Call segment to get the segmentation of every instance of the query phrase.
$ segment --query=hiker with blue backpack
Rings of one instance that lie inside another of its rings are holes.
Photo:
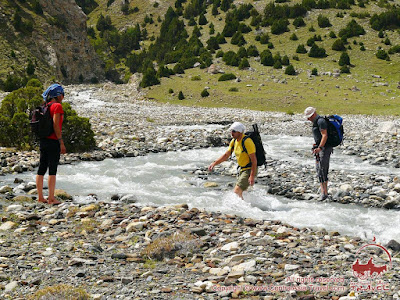
[[[36,178],[36,183],[38,195],[38,201],[44,203],[55,205],[61,204],[54,196],[55,192],[56,178],[57,169],[59,162],[60,154],[65,154],[66,150],[62,136],[62,125],[64,112],[61,103],[64,98],[64,90],[62,86],[58,84],[53,84],[47,88],[42,95],[44,102],[41,108],[42,113],[41,117],[37,117],[36,126],[37,130],[36,133],[40,139],[40,159],[39,166]],[[48,197],[46,200],[43,195],[43,186],[44,176],[48,168],[49,172],[48,181]]]
[[[264,150],[258,150],[258,147],[262,147],[262,143],[259,135],[257,126],[253,124],[254,131],[250,133],[245,132],[245,126],[239,122],[234,122],[229,128],[232,138],[228,150],[223,155],[213,162],[212,162],[208,168],[209,172],[213,170],[215,166],[225,161],[230,157],[234,152],[240,169],[237,181],[233,192],[243,199],[243,191],[247,190],[249,186],[253,186],[257,175],[257,167],[265,162],[265,157]],[[257,150],[258,155],[255,154]],[[257,161],[259,156],[261,158]]]
[[[342,142],[343,136],[342,118],[336,115],[332,115],[327,117],[323,117],[317,114],[315,107],[307,107],[304,112],[305,117],[313,123],[312,130],[315,143],[313,146],[312,151],[316,159],[316,170],[321,189],[321,196],[320,200],[326,200],[328,197],[328,177],[330,158],[334,148]]]

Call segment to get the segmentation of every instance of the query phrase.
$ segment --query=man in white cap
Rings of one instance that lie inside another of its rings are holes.
[[[328,176],[330,157],[333,150],[332,146],[327,145],[328,135],[328,124],[326,120],[322,117],[318,115],[314,107],[307,107],[304,112],[306,118],[313,123],[312,131],[315,143],[312,151],[316,158],[316,165],[317,175],[320,183],[321,189],[321,200],[324,200],[328,198]]]
[[[243,199],[243,191],[247,190],[248,187],[254,185],[257,172],[257,165],[256,150],[254,142],[249,138],[245,138],[243,142],[245,127],[242,123],[238,122],[234,122],[229,129],[231,131],[232,139],[229,146],[228,150],[220,157],[208,166],[209,171],[212,171],[215,166],[227,160],[231,155],[233,151],[237,159],[240,170],[239,174],[238,179],[235,186],[234,191],[239,197]],[[244,145],[245,151],[243,148],[242,141]]]

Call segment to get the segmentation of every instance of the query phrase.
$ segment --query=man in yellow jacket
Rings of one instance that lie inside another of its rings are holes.
[[[242,123],[238,122],[234,122],[229,129],[231,133],[232,137],[228,150],[220,157],[218,159],[211,163],[209,167],[208,166],[209,172],[213,170],[215,166],[227,160],[231,155],[233,151],[237,159],[238,164],[240,168],[238,179],[235,186],[234,191],[239,197],[243,199],[243,191],[247,190],[248,187],[254,185],[257,172],[257,165],[256,150],[255,145],[251,138],[247,138],[244,133],[245,131],[245,127]]]

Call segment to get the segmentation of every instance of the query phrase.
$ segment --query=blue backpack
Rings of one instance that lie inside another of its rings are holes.
[[[326,116],[323,118],[327,121],[328,127],[328,139],[326,143],[328,146],[335,147],[339,145],[343,142],[344,131],[342,123],[343,122],[343,118],[337,115],[328,115],[330,116]]]

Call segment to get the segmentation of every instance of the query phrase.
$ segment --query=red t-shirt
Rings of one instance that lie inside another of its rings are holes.
[[[64,112],[61,103],[53,103],[50,107],[50,114],[52,119],[54,118],[54,114],[55,114],[59,113],[60,115],[59,127],[61,132],[62,129],[63,117]],[[49,136],[46,138],[57,140],[57,137],[54,131],[50,136]]]

